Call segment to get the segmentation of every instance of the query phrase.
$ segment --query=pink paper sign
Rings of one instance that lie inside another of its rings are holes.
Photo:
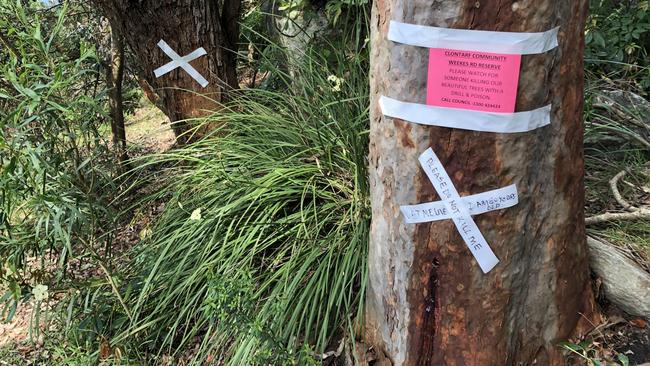
[[[512,55],[444,49],[430,49],[427,90],[427,105],[494,112],[510,113],[514,112],[517,92],[521,59],[521,55]]]

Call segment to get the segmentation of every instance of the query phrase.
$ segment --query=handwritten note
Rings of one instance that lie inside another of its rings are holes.
[[[492,112],[509,113],[514,112],[517,92],[521,59],[521,55],[500,54],[481,52],[463,51],[439,48],[431,48],[429,55],[429,60],[427,90],[427,105]]]
[[[461,202],[467,207],[470,215],[477,215],[514,206],[518,203],[518,194],[515,184],[509,186],[461,198]],[[421,223],[450,219],[452,218],[445,206],[443,201],[438,201],[412,205],[401,206],[400,208],[405,217],[405,221],[410,224]]]

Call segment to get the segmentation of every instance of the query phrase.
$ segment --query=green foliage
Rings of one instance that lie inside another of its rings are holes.
[[[333,25],[337,25],[342,14],[349,12],[359,16],[359,12],[363,13],[365,10],[364,8],[369,4],[369,0],[327,0],[322,2],[325,4],[325,13],[327,17]],[[294,19],[300,15],[312,16],[309,13],[312,7],[313,1],[301,0],[284,0],[279,2],[279,6],[278,10],[284,13],[289,19]]]
[[[313,354],[322,351],[337,333],[351,333],[355,321],[361,321],[361,303],[366,276],[366,253],[369,225],[369,209],[366,170],[368,106],[367,52],[355,48],[347,52],[335,52],[340,45],[329,45],[331,53],[338,55],[335,62],[327,61],[318,50],[309,50],[298,76],[293,79],[277,70],[284,84],[283,91],[248,90],[235,97],[232,103],[204,121],[220,127],[202,141],[157,157],[142,166],[159,163],[169,167],[166,185],[150,198],[169,202],[151,234],[136,250],[124,296],[132,321],[109,337],[115,345],[122,345],[131,352],[156,358],[168,354],[181,358],[187,349],[196,349],[191,362],[198,363],[219,359],[230,365],[244,364],[304,365],[314,362]],[[328,78],[336,74],[341,80],[337,89]],[[362,45],[364,40],[356,38],[348,44]]]
[[[41,267],[45,265],[44,255],[58,253],[60,266],[59,277],[63,275],[63,263],[80,249],[78,243],[90,244],[94,240],[99,221],[107,215],[103,197],[110,192],[111,158],[106,144],[97,130],[103,113],[99,97],[90,93],[88,86],[98,77],[93,69],[97,62],[93,47],[83,43],[79,45],[77,57],[69,58],[59,50],[60,45],[65,44],[66,6],[57,7],[55,16],[47,18],[35,9],[25,6],[19,1],[0,1],[0,26],[3,30],[3,41],[9,45],[0,51],[0,97],[0,254],[4,268],[1,272],[0,277],[13,293],[14,301],[20,296],[20,285],[27,276],[33,281],[48,281],[34,265],[27,269],[25,260],[29,256],[40,258]]]
[[[650,62],[648,56],[650,44],[650,1],[646,0],[637,1],[627,0],[622,1],[602,0],[591,0],[591,13],[587,24],[585,36],[586,47],[585,54],[590,69],[611,77],[622,77],[636,82],[639,86],[647,91],[650,86]]]
[[[579,343],[566,342],[561,344],[561,347],[571,353],[588,362],[590,366],[631,366],[627,356],[620,353],[616,355],[618,363],[616,362],[608,362],[600,360],[595,354],[597,353],[595,349],[594,345],[591,341],[587,340]]]
[[[361,9],[369,3],[368,0],[329,0],[326,4],[326,12],[329,19],[331,19],[332,23],[336,25],[341,17],[345,12],[355,12]]]
[[[16,347],[12,344],[8,345],[0,346],[0,361],[7,365],[36,365],[59,366],[87,366],[91,365],[120,366],[118,365],[139,366],[142,364],[124,357],[112,355],[100,359],[98,352],[90,352],[86,349],[77,345],[68,343],[65,339],[58,337],[55,339],[46,339],[42,347],[25,352],[25,350]],[[117,355],[121,355],[118,350]]]

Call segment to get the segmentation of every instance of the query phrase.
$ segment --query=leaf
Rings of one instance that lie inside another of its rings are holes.
[[[629,366],[629,358],[624,354],[620,354],[620,352],[617,356],[618,359],[622,366]]]
[[[593,38],[596,44],[599,46],[604,48],[606,46],[606,42],[603,36],[600,31],[597,31],[593,32]]]
[[[21,94],[33,100],[38,100],[40,99],[36,92],[35,93],[32,89],[28,88],[16,83],[12,84],[16,90]]]
[[[649,323],[645,320],[640,318],[635,318],[637,319],[630,320],[629,323],[634,326],[638,328],[645,328],[648,324]]]
[[[202,217],[201,212],[201,208],[196,208],[198,209],[193,210],[190,217],[190,220],[195,221],[200,221]]]

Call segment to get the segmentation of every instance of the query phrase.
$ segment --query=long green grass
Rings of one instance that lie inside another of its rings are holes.
[[[366,161],[368,138],[366,50],[356,48],[349,53],[334,49],[332,45],[321,45],[320,52],[306,51],[292,77],[276,69],[274,74],[281,86],[278,92],[258,89],[241,92],[228,106],[203,121],[218,127],[198,143],[158,156],[142,165],[161,164],[168,168],[163,188],[148,199],[167,201],[165,210],[152,231],[152,235],[137,247],[130,281],[124,294],[129,321],[112,339],[113,344],[151,359],[167,356],[189,359],[194,363],[212,362],[230,364],[304,364],[315,360],[335,337],[353,333],[355,322],[361,321],[361,302],[366,279],[366,255],[370,214],[367,193]],[[363,46],[362,33],[350,43]],[[330,75],[343,79],[337,83]]]

